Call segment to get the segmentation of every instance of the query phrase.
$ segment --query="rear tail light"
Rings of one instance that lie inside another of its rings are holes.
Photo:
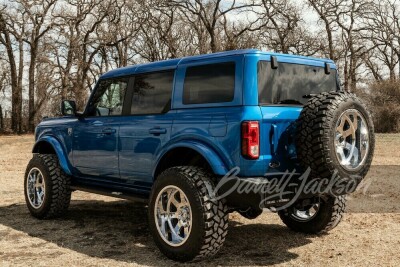
[[[257,121],[244,121],[241,128],[242,132],[242,141],[241,139],[242,145],[242,155],[247,158],[252,159],[258,159],[259,157],[259,122]]]

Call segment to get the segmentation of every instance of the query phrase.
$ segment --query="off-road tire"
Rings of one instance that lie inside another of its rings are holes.
[[[346,195],[335,197],[331,196],[321,199],[320,207],[316,215],[308,221],[301,221],[297,220],[292,216],[293,212],[293,208],[291,207],[285,210],[282,210],[278,212],[279,215],[284,224],[294,231],[303,233],[312,234],[322,234],[327,232],[331,230],[337,226],[342,219],[346,206]]]
[[[71,198],[70,181],[70,177],[64,173],[59,164],[57,156],[52,154],[34,154],[27,167],[24,182],[24,193],[27,206],[31,214],[35,217],[41,219],[46,219],[58,217],[65,213],[69,206]],[[32,168],[38,168],[41,172],[43,176],[45,184],[45,195],[43,203],[41,207],[37,209],[30,204],[27,193],[27,176]]]
[[[315,96],[310,99],[303,108],[297,123],[296,144],[297,155],[300,162],[304,168],[310,167],[311,171],[311,177],[316,178],[332,178],[336,173],[339,178],[347,179],[352,176],[351,180],[357,178],[357,184],[365,177],[370,167],[373,156],[375,143],[373,122],[370,114],[360,99],[353,94],[342,92],[326,92]],[[369,137],[369,151],[363,164],[357,170],[349,170],[344,168],[337,159],[334,141],[334,136],[336,128],[336,124],[341,114],[347,109],[355,109],[362,114],[365,119],[367,125]]]
[[[150,231],[158,248],[169,258],[175,260],[183,262],[192,261],[196,261],[204,258],[208,258],[216,254],[224,243],[228,227],[228,210],[224,199],[219,200],[213,199],[214,186],[212,182],[211,175],[200,168],[189,166],[180,166],[168,169],[161,173],[157,178],[152,189],[148,211],[148,216]],[[184,192],[189,200],[191,207],[193,219],[191,231],[187,240],[180,246],[171,246],[162,239],[157,229],[154,212],[157,196],[162,189],[170,185],[176,186]]]

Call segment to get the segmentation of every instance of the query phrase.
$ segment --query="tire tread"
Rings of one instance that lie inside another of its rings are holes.
[[[50,186],[49,195],[50,195],[48,207],[42,212],[37,212],[31,209],[30,210],[33,216],[42,219],[46,219],[55,218],[60,216],[65,213],[69,206],[71,198],[71,193],[70,186],[71,180],[69,176],[61,169],[57,156],[53,154],[34,154],[32,159],[27,168],[27,175],[31,167],[38,163],[35,161],[40,161],[44,165],[47,170],[49,176],[48,184],[47,182],[46,186]]]

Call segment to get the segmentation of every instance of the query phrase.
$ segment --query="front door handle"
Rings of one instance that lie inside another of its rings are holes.
[[[92,126],[103,126],[103,122],[101,121],[94,121],[90,123]]]
[[[108,135],[116,133],[116,129],[110,128],[106,128],[102,130],[103,135],[104,134],[108,134]]]
[[[156,128],[153,128],[149,129],[149,133],[155,135],[166,134],[167,130],[164,128],[154,127]]]

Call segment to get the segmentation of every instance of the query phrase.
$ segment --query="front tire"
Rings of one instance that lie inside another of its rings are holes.
[[[25,175],[24,184],[25,200],[30,213],[35,217],[41,219],[53,218],[62,215],[69,207],[71,197],[70,182],[70,177],[64,173],[59,164],[57,156],[52,154],[34,154],[27,167]]]
[[[217,253],[223,244],[227,234],[228,222],[228,211],[224,200],[217,200],[213,198],[213,193],[214,187],[212,182],[209,177],[210,175],[200,168],[194,167],[184,166],[182,167],[175,167],[168,169],[161,174],[154,183],[150,199],[148,214],[150,231],[158,248],[168,257],[171,259],[183,262],[200,259],[212,256]]]
[[[320,202],[313,204],[303,208],[298,208],[294,205],[284,210],[279,211],[278,213],[282,221],[291,229],[297,232],[312,234],[320,234],[328,232],[337,226],[341,220],[345,211],[346,205],[346,198],[345,195],[336,197],[330,196],[322,198]]]

